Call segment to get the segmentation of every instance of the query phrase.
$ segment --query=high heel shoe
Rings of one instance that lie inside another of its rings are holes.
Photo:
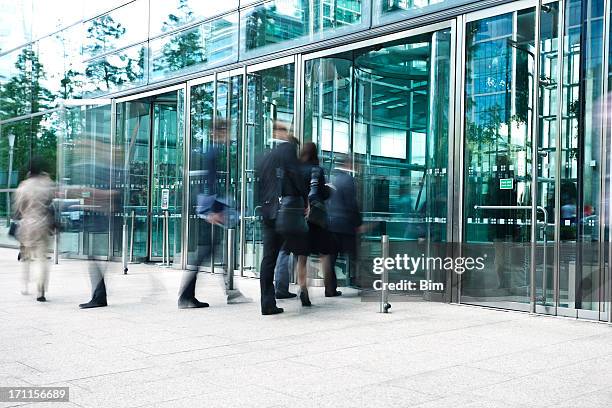
[[[300,290],[299,294],[299,298],[303,307],[308,307],[312,306],[312,304],[309,298],[308,291],[306,290]]]

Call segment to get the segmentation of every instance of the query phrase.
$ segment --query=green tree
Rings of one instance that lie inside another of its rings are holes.
[[[205,61],[205,52],[201,34],[197,27],[183,32],[176,35],[163,46],[161,52],[161,57],[154,61],[153,66],[153,71],[176,71],[191,66],[199,64]],[[162,31],[170,31],[182,26],[194,20],[193,11],[189,8],[187,0],[180,0],[179,5],[175,13],[170,14],[162,27]]]
[[[85,77],[94,84],[97,91],[108,92],[116,86],[120,86],[126,83],[133,82],[142,76],[144,69],[144,48],[141,48],[136,58],[132,58],[126,53],[115,55],[111,58],[104,57],[90,61],[85,69]],[[88,43],[83,49],[91,55],[95,56],[112,48],[114,43],[124,35],[126,30],[120,23],[115,21],[111,16],[105,15],[92,21],[90,26],[87,30],[87,34],[86,38]]]

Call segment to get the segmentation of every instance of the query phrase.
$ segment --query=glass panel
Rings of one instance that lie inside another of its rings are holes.
[[[171,92],[164,95],[156,96],[153,102],[152,165],[151,212],[151,258],[162,258],[168,250],[168,259],[173,260],[174,256],[179,256],[175,261],[180,261],[181,241],[183,161],[184,153],[183,139],[184,125],[182,112],[178,110],[184,108],[183,102],[179,103],[180,99],[184,98],[183,91]],[[164,250],[164,230],[167,221],[167,248]],[[163,208],[164,204],[162,196],[168,194],[167,208]],[[168,219],[164,221],[166,211]]]
[[[603,29],[603,3],[569,0],[566,5],[563,89],[564,88],[563,110],[564,120],[562,131],[561,183],[560,187],[561,199],[559,206],[561,214],[560,285],[560,306],[579,309],[599,310],[600,267],[599,258],[600,195],[601,171],[600,155],[601,149],[601,114],[597,108],[602,97]]]
[[[455,7],[460,4],[471,2],[468,0],[374,0],[374,15],[373,17],[375,25],[381,25],[396,20],[405,19],[447,8]]]
[[[468,272],[462,275],[462,301],[467,302],[482,300],[529,302],[531,209],[474,209],[477,205],[498,207],[513,206],[531,206],[531,117],[534,29],[534,8],[467,23],[466,49],[465,152],[464,228],[465,256],[482,257],[486,260],[484,270]]]
[[[60,239],[60,251],[70,256],[108,256],[110,227],[109,220],[109,213],[111,202],[118,195],[111,190],[111,140],[110,136],[111,118],[111,105],[81,106],[67,109],[64,113],[65,130],[61,134],[59,154],[60,187],[63,200],[60,212],[63,226]]]
[[[199,25],[181,32],[155,39],[150,42],[151,57],[150,64],[151,80],[156,80],[181,73],[229,63],[237,60],[238,12]]]
[[[380,247],[381,235],[388,234],[392,240],[391,255],[424,251],[431,257],[444,248],[431,245],[416,245],[423,242],[438,243],[446,241],[447,200],[448,124],[450,61],[450,31],[441,31],[391,42],[307,62],[305,73],[305,95],[306,99],[305,138],[318,144],[326,171],[331,175],[332,185],[345,160],[352,161],[358,192],[357,198],[368,230],[361,238],[355,270],[350,271],[348,259],[336,264],[337,275],[364,288],[372,288],[371,264]],[[430,271],[421,270],[414,277],[433,279],[438,282],[447,281],[442,270],[438,276],[431,276]],[[398,275],[393,280],[406,278]]]
[[[216,137],[219,146],[217,163],[218,193],[221,199],[237,212],[239,211],[240,193],[240,188],[242,176],[241,172],[242,140],[242,113],[243,91],[243,75],[228,77],[220,74],[217,79],[216,100],[216,126],[218,135]],[[216,225],[214,234],[223,238],[215,249],[215,254],[223,254],[222,260],[217,258],[216,264],[222,263],[225,268],[227,264],[227,229]],[[234,254],[234,263],[239,269],[239,235],[240,227],[232,222],[231,227],[235,229]]]
[[[104,53],[146,40],[148,36],[148,22],[146,17],[148,14],[148,0],[136,0],[109,13],[92,19],[83,23],[81,35],[84,39],[82,55],[84,60],[88,60]]]
[[[32,0],[15,0],[11,1],[6,1],[2,3],[2,13],[0,13],[0,53],[4,52],[24,44],[32,40]]]
[[[99,59],[87,61],[85,69],[85,81],[83,92],[88,96],[94,96],[140,85],[146,83],[145,61],[147,48],[145,43],[132,47],[128,48],[112,54],[107,55]]]
[[[150,0],[150,37],[175,30],[190,23],[212,17],[228,11],[235,10],[238,8],[238,0],[212,1],[184,0]]]
[[[245,58],[272,52],[277,50],[290,48],[300,44],[319,40],[366,28],[369,23],[369,2],[358,0],[313,0],[309,1],[295,0],[273,0],[241,11],[241,58]]]
[[[32,51],[30,46],[19,49],[0,57],[0,119],[7,119],[12,117],[16,117],[31,113],[31,104],[30,100],[31,88],[31,61],[35,56]]]
[[[65,51],[62,33],[49,36],[33,44],[32,69],[32,108],[33,112],[41,111],[55,106],[56,98],[63,98],[66,96],[63,89],[65,75],[64,68]]]
[[[542,259],[542,272],[537,275],[538,300],[539,304],[554,305],[555,231],[556,207],[555,200],[558,165],[558,148],[557,150],[559,95],[559,3],[551,3],[541,12],[540,79],[539,102],[540,126],[538,147],[539,151],[538,166],[538,196],[537,203],[546,213],[546,226],[543,215],[540,210],[539,219],[538,240],[542,240],[546,258],[543,253],[538,253],[538,259]]]
[[[243,271],[258,276],[259,269],[263,252],[261,224],[259,219],[258,202],[256,191],[258,178],[255,172],[257,160],[274,147],[273,128],[275,120],[284,123],[293,134],[294,122],[294,85],[295,65],[292,63],[251,73],[247,77],[247,115],[246,119],[248,126],[245,142],[245,165],[244,174],[246,178],[244,195],[243,231],[245,243]]]
[[[149,178],[150,166],[151,103],[146,100],[138,100],[117,104],[117,145],[122,147],[123,162],[117,161],[117,165],[123,165],[124,179],[122,195],[122,204],[118,207],[123,209],[123,213],[127,218],[126,223],[128,230],[128,256],[130,260],[144,260],[148,259],[149,223],[149,195],[150,187]]]
[[[48,34],[56,32],[62,28],[78,22],[83,18],[83,7],[84,3],[90,3],[79,0],[56,0],[52,1],[44,0],[33,0],[33,19],[32,30],[34,39],[40,38]]]
[[[198,266],[210,260],[211,236],[211,225],[199,217],[196,210],[199,194],[208,193],[214,194],[216,180],[209,179],[207,169],[209,162],[205,161],[205,156],[212,144],[212,138],[214,107],[214,82],[210,81],[191,88],[190,114],[191,120],[190,139],[191,137],[189,176],[189,201],[188,230],[187,265]]]

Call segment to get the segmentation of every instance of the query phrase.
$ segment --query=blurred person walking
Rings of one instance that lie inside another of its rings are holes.
[[[197,232],[197,245],[195,265],[200,266],[211,261],[217,239],[214,240],[213,227],[220,226],[227,229],[237,222],[237,215],[229,203],[223,197],[218,187],[219,177],[218,163],[223,163],[224,149],[228,136],[228,124],[225,120],[218,118],[215,123],[210,142],[207,146],[203,146],[200,154],[199,167],[205,183],[198,184],[201,188],[196,196]],[[198,271],[187,270],[184,274],[179,295],[178,304],[179,309],[196,308],[202,308],[209,307],[208,303],[199,301],[195,295]],[[224,279],[227,303],[239,303],[249,301],[238,289],[230,289],[228,278],[231,276],[227,270]]]
[[[281,314],[284,310],[276,305],[274,281],[274,272],[279,252],[285,243],[290,251],[293,242],[303,239],[304,235],[299,233],[291,234],[287,232],[300,230],[300,226],[295,223],[301,216],[303,222],[306,195],[300,171],[299,162],[297,158],[297,147],[286,125],[280,121],[276,121],[273,128],[276,145],[273,149],[261,158],[257,166],[259,178],[259,200],[261,207],[263,243],[263,255],[260,268],[261,311],[263,315]]]
[[[21,245],[21,259],[23,263],[23,294],[28,294],[31,262],[36,261],[39,267],[36,283],[37,291],[37,301],[44,302],[49,280],[49,267],[47,256],[51,236],[54,230],[55,220],[52,204],[56,187],[48,174],[43,170],[42,159],[34,157],[31,162],[28,178],[21,182],[16,191],[14,199],[15,218],[19,220],[19,225],[16,232],[16,237]]]
[[[329,189],[326,185],[324,172],[319,163],[318,153],[316,144],[308,141],[303,147],[300,153],[301,172],[304,188],[308,192],[307,203],[307,215],[308,231],[307,238],[303,240],[288,241],[285,245],[287,250],[298,256],[297,269],[297,278],[300,289],[299,296],[302,306],[308,307],[312,305],[309,296],[307,282],[307,260],[309,255],[321,255],[321,263],[324,275],[328,274],[329,261],[328,256],[333,250],[333,241],[331,235],[327,229],[327,214],[325,202],[329,197]]]
[[[353,175],[354,170],[349,157],[340,157],[339,166],[334,169],[331,179],[331,193],[327,202],[328,220],[328,228],[333,237],[333,249],[329,258],[329,267],[324,277],[325,291],[325,297],[341,296],[341,292],[337,290],[337,277],[335,271],[335,264],[339,254],[346,254],[354,267],[357,254],[357,234],[362,231],[362,218],[357,199],[357,193]]]

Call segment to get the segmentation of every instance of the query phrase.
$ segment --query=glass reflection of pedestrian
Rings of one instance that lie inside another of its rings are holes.
[[[335,265],[338,255],[347,254],[350,264],[355,265],[357,250],[357,235],[362,229],[362,218],[357,199],[357,192],[353,175],[352,163],[348,157],[339,157],[338,165],[332,174],[331,191],[330,197],[327,202],[328,220],[328,228],[333,235],[334,247],[329,260],[329,273],[325,277],[325,295],[329,297],[338,296],[342,294],[337,289],[337,278],[335,272]]]
[[[227,123],[219,119],[215,124],[212,134],[211,142],[200,151],[200,167],[203,172],[203,183],[199,185],[200,189],[197,193],[195,206],[198,219],[197,238],[197,258],[195,263],[198,267],[210,261],[213,251],[214,245],[212,233],[213,225],[223,225],[223,208],[219,207],[217,181],[218,183],[217,162],[221,154],[221,146],[227,141]],[[178,304],[179,309],[209,307],[208,303],[199,301],[195,295],[198,271],[185,271],[179,295]]]
[[[14,199],[15,218],[19,220],[19,226],[16,232],[16,237],[21,245],[21,259],[23,263],[23,294],[28,294],[28,290],[30,275],[30,268],[32,261],[36,261],[40,267],[37,276],[37,296],[36,301],[45,302],[49,276],[49,267],[47,259],[47,253],[50,241],[50,236],[53,232],[54,221],[54,214],[51,207],[55,189],[54,184],[47,173],[42,169],[42,160],[34,157],[31,162],[28,178],[21,182],[16,191]]]

